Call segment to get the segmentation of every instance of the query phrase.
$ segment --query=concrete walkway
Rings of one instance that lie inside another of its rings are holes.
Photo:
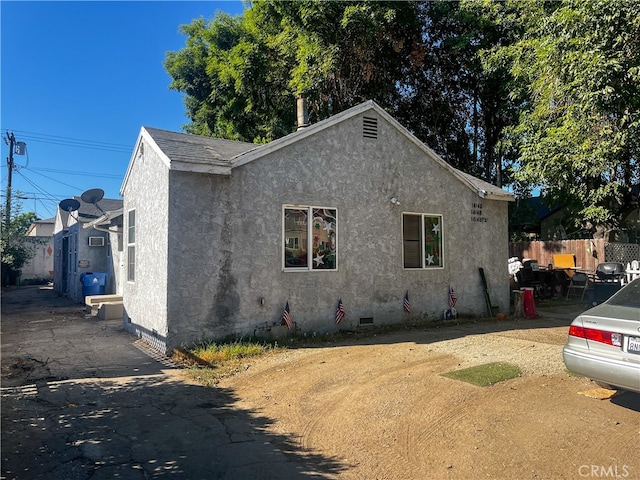
[[[270,420],[255,413],[236,408],[233,392],[191,384],[182,376],[179,368],[146,348],[132,336],[122,330],[121,321],[99,320],[86,314],[82,306],[57,296],[50,288],[21,287],[2,290],[2,368],[1,479],[41,479],[80,480],[169,478],[174,479],[334,479],[349,466],[302,450],[292,438],[274,435],[265,431]]]

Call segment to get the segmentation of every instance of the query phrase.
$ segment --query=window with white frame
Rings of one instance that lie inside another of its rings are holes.
[[[298,206],[285,206],[283,210],[283,262],[285,270],[337,270],[337,210],[333,208]]]
[[[442,223],[442,215],[405,213],[403,216],[403,254],[404,268],[411,269],[418,269],[443,268],[443,246]]]
[[[135,209],[128,211],[127,236],[127,280],[132,282],[135,281],[135,238],[136,220]]]

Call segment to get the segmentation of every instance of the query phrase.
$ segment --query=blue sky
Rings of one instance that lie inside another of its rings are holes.
[[[58,202],[93,188],[103,188],[106,198],[120,198],[119,191],[140,127],[144,125],[175,131],[187,122],[182,94],[168,89],[171,79],[162,66],[166,52],[183,49],[186,39],[179,31],[179,26],[199,17],[211,20],[219,10],[234,15],[243,14],[243,2],[179,1],[35,2],[2,0],[0,4],[1,26],[1,133],[4,141],[7,131],[14,132],[16,140],[27,143],[27,155],[13,157],[17,168],[13,173],[12,189],[22,191],[22,212],[35,211],[42,219],[54,216]],[[2,205],[6,200],[8,146],[2,141]]]

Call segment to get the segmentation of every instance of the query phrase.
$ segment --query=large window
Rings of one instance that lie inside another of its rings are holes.
[[[311,207],[301,207],[297,206],[283,208],[283,250],[284,270],[337,270],[337,210],[333,208]]]
[[[403,256],[405,268],[443,268],[442,233],[442,215],[414,214],[403,214]]]
[[[127,281],[135,281],[135,235],[136,221],[135,210],[131,210],[128,212],[127,235],[127,266],[128,264],[127,273]]]

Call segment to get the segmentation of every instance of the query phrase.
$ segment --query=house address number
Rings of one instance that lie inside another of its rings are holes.
[[[474,203],[476,202],[472,203],[471,214],[471,221],[484,223],[488,221],[488,219],[487,218],[483,216],[482,211],[483,206],[482,203]]]

